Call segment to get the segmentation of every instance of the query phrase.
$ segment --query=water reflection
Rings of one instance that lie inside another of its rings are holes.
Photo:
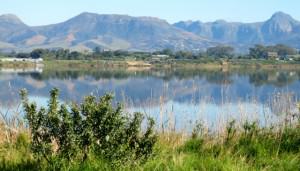
[[[61,91],[61,100],[66,101],[81,101],[83,96],[90,94],[100,96],[107,92],[113,92],[115,95],[115,100],[124,102],[129,110],[136,110],[143,111],[157,117],[161,113],[167,113],[171,111],[175,117],[174,121],[181,127],[186,127],[181,123],[183,115],[188,122],[195,119],[194,114],[198,113],[206,108],[202,115],[206,118],[209,125],[216,124],[216,118],[220,119],[220,113],[223,112],[226,116],[235,117],[240,116],[241,112],[238,108],[240,103],[245,108],[257,108],[260,120],[264,114],[270,115],[273,111],[272,107],[265,105],[270,103],[270,97],[277,92],[290,92],[293,101],[299,96],[300,79],[300,71],[256,70],[232,70],[224,72],[216,70],[186,69],[166,69],[160,70],[156,69],[138,70],[115,69],[103,68],[102,69],[78,70],[45,70],[41,72],[0,72],[0,105],[5,106],[16,106],[19,102],[18,91],[23,88],[27,89],[32,97],[38,101],[42,101],[48,97],[49,90],[57,86]],[[256,112],[246,109],[244,112],[250,115]],[[227,107],[230,112],[224,112]],[[210,99],[204,103],[203,99]],[[163,103],[164,109],[161,108]]]

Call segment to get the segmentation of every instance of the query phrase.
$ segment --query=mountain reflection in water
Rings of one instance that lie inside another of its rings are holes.
[[[97,70],[45,70],[41,72],[0,72],[0,104],[3,110],[16,107],[20,103],[18,93],[20,89],[25,88],[29,91],[30,96],[36,100],[39,104],[45,104],[50,90],[54,87],[59,88],[61,93],[60,99],[67,102],[74,101],[80,102],[85,95],[93,94],[99,96],[107,92],[111,92],[115,94],[115,101],[124,102],[127,111],[142,111],[152,116],[159,122],[163,122],[170,121],[169,115],[173,115],[172,121],[177,124],[175,129],[180,129],[188,127],[189,123],[199,120],[206,120],[207,124],[211,126],[216,125],[222,120],[235,119],[240,119],[243,113],[245,118],[254,120],[255,118],[261,121],[261,124],[267,124],[266,117],[272,118],[271,120],[276,120],[280,114],[279,109],[274,109],[273,98],[278,93],[290,95],[292,104],[299,96],[300,78],[300,71],[285,71],[271,70],[267,71],[253,70],[246,70],[226,71],[228,72],[191,69],[140,70],[110,69],[105,68]]]

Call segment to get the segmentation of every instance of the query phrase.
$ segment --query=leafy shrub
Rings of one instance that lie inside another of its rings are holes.
[[[30,141],[29,143],[29,136],[28,138],[27,134],[23,133],[21,133],[17,135],[15,144],[14,144],[16,149],[17,147],[19,150],[19,151],[23,152],[27,152],[29,145]]]
[[[299,127],[295,128],[286,128],[283,130],[282,137],[280,139],[280,147],[279,152],[292,152],[296,153],[300,152],[300,131],[298,131]]]
[[[178,151],[189,152],[196,153],[200,153],[202,149],[203,143],[204,143],[203,139],[195,138],[193,138],[191,139],[186,142],[185,143],[182,148]]]
[[[205,136],[203,123],[198,121],[197,121],[195,126],[193,130],[192,131],[191,138],[187,141],[185,142],[183,146],[179,148],[179,152],[184,152],[199,153],[201,152],[204,142],[204,136]]]
[[[50,98],[47,108],[43,107],[38,109],[36,103],[30,103],[28,99],[26,90],[21,91],[21,95],[26,118],[31,132],[31,148],[36,157],[41,160],[44,159],[53,165],[53,161],[62,160],[70,162],[77,161],[85,161],[92,155],[111,162],[114,164],[119,164],[125,161],[142,161],[147,159],[152,153],[153,148],[158,138],[154,132],[154,120],[147,117],[147,127],[144,132],[140,129],[144,118],[141,113],[134,113],[132,116],[123,112],[120,104],[115,108],[111,105],[113,97],[109,94],[105,95],[98,100],[95,96],[87,96],[81,104],[74,104],[70,106],[59,103],[58,98],[59,92],[57,88],[50,91]]]

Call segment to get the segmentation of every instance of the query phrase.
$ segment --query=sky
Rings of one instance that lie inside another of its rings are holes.
[[[214,21],[220,19],[224,19],[228,21],[254,22],[267,20],[274,12],[281,11],[287,13],[294,17],[296,19],[300,20],[300,0],[0,0],[0,14],[15,14],[27,24],[32,26],[52,24],[64,21],[83,12],[92,12],[102,14],[124,14],[134,16],[150,16],[164,19],[171,23],[184,20],[200,20],[205,22],[210,21]]]

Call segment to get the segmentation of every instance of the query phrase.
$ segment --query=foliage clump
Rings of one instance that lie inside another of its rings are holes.
[[[35,103],[29,102],[26,90],[21,91],[21,95],[26,119],[31,132],[31,149],[35,156],[40,160],[45,160],[50,163],[57,161],[64,161],[69,163],[74,162],[84,162],[91,156],[108,161],[115,165],[125,162],[138,162],[145,161],[151,155],[157,139],[154,130],[154,119],[147,118],[146,130],[142,131],[142,124],[145,118],[141,113],[125,114],[122,110],[121,104],[114,108],[112,104],[113,95],[108,94],[98,99],[94,96],[87,96],[81,104],[66,105],[60,103],[58,99],[59,93],[58,89],[54,89],[50,91],[50,99],[47,108],[43,107],[39,109]]]

